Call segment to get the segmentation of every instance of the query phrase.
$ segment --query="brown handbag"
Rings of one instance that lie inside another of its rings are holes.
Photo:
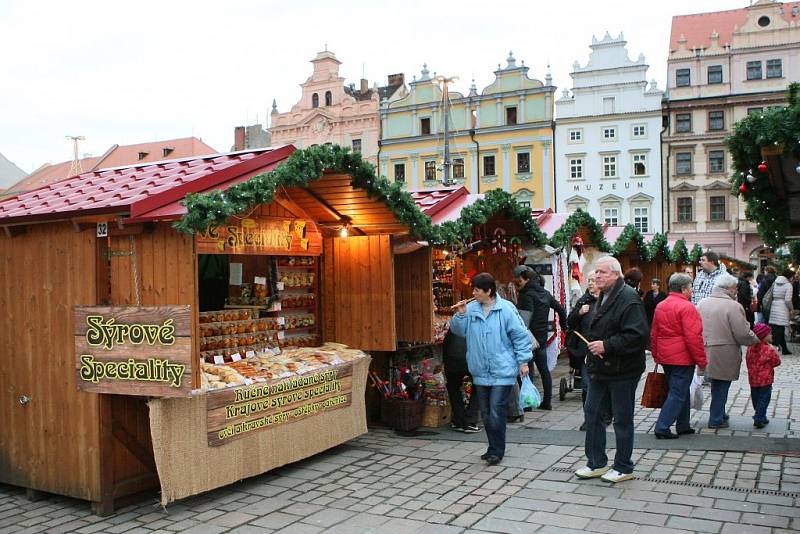
[[[649,408],[661,408],[668,395],[668,385],[665,373],[658,372],[658,364],[656,364],[654,371],[648,373],[646,379],[641,401],[641,406]]]

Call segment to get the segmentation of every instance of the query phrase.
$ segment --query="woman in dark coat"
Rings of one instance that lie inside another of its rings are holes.
[[[659,303],[666,299],[667,295],[660,289],[661,281],[657,278],[653,278],[651,281],[651,290],[646,293],[644,299],[644,306],[649,326],[652,325],[656,307]]]
[[[751,304],[753,300],[752,284],[751,283],[753,276],[752,272],[745,271],[738,277],[737,292],[737,301],[741,304],[744,309],[746,317],[752,329],[753,325],[754,325],[755,315],[751,308]]]

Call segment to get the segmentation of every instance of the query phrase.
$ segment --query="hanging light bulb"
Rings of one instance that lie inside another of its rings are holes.
[[[343,225],[340,231],[340,237],[343,238],[347,238],[348,236],[348,229],[346,224],[344,225]]]

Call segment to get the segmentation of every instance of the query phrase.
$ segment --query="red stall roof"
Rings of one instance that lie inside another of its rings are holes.
[[[179,203],[188,193],[208,191],[223,186],[227,187],[273,168],[286,159],[296,148],[288,145],[222,154],[215,154],[98,170],[85,173],[0,201],[0,225],[48,221],[89,215],[108,214],[129,216],[141,220],[155,220],[141,216],[167,206],[173,206],[159,218],[179,218],[183,213],[183,207]]]

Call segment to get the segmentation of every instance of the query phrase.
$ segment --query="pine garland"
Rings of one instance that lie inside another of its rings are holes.
[[[469,242],[473,233],[473,226],[479,226],[485,224],[489,218],[496,214],[502,213],[510,219],[516,221],[522,225],[529,243],[534,246],[544,246],[548,242],[547,238],[531,215],[529,208],[523,207],[515,200],[511,194],[500,189],[496,189],[485,193],[484,198],[463,209],[457,221],[448,221],[434,228],[436,236],[430,242],[435,246],[460,246]]]
[[[783,146],[785,156],[792,155],[800,158],[800,84],[793,83],[787,88],[789,107],[767,109],[763,113],[750,115],[735,123],[734,133],[725,140],[733,160],[734,175],[730,179],[732,186],[732,194],[743,196],[746,203],[746,215],[749,220],[754,221],[765,244],[772,246],[781,246],[786,240],[786,236],[789,229],[789,216],[788,203],[778,198],[769,180],[767,172],[759,172],[758,167],[763,160],[761,149],[767,146]],[[751,184],[746,178],[750,173],[756,180]],[[742,185],[746,187],[746,193],[739,192]]]
[[[671,252],[671,261],[675,263],[688,263],[690,254],[685,239],[681,238],[682,239],[677,240]]]
[[[656,233],[653,237],[649,244],[647,244],[647,260],[652,261],[657,258],[659,253],[661,253],[665,259],[672,263],[676,263],[674,251],[670,251],[666,234],[662,233]]]
[[[703,247],[699,244],[696,243],[693,247],[689,253],[688,258],[690,263],[697,263],[701,257],[704,253]]]
[[[624,228],[622,232],[612,248],[612,254],[616,256],[625,253],[632,242],[636,245],[636,251],[640,259],[644,260],[648,260],[648,252],[645,244],[643,235],[634,225],[629,223]]]
[[[603,233],[603,227],[588,213],[579,208],[568,217],[563,224],[553,235],[550,240],[550,244],[555,248],[559,248],[563,247],[568,249],[571,245],[572,239],[581,227],[588,227],[592,242],[601,252],[611,252],[612,248],[606,239]]]

